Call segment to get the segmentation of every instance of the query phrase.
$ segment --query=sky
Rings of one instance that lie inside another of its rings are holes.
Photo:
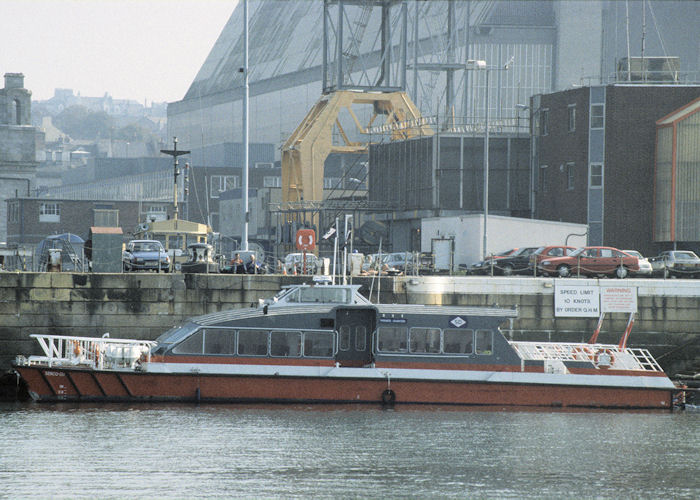
[[[107,93],[118,99],[132,99],[142,102],[173,102],[183,98],[234,9],[238,0],[0,0],[0,75],[7,73],[24,73],[25,88],[32,91],[32,100],[44,100],[53,97],[55,88],[68,88],[83,96],[98,97]]]

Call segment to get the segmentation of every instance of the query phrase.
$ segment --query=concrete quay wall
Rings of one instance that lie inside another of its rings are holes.
[[[39,354],[37,342],[28,336],[33,333],[100,337],[107,332],[113,337],[152,339],[189,317],[234,308],[249,307],[262,298],[271,297],[284,285],[310,281],[310,277],[271,275],[198,275],[135,273],[131,274],[69,273],[6,273],[0,273],[0,371],[7,370],[16,354]],[[517,340],[551,340],[574,341],[587,340],[596,326],[597,318],[555,318],[554,313],[554,279],[523,277],[471,277],[411,276],[376,279],[355,277],[354,282],[364,284],[362,291],[376,303],[377,291],[381,290],[381,301],[399,303],[517,307],[520,316],[513,322],[511,336]],[[700,366],[700,280],[610,280],[572,279],[570,284],[611,284],[637,287],[639,310],[630,342],[633,346],[647,347],[675,370],[682,366]],[[599,338],[601,342],[617,343],[628,319],[625,313],[607,315]]]

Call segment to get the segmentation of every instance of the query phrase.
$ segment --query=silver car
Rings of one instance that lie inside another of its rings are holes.
[[[631,271],[630,274],[634,276],[646,276],[648,277],[652,275],[653,269],[651,264],[647,258],[643,257],[641,253],[635,250],[622,250],[626,253],[637,257],[639,262],[639,271]]]
[[[653,269],[653,273],[665,277],[692,278],[700,275],[700,258],[694,252],[685,250],[681,251],[664,251],[659,256],[649,259]]]

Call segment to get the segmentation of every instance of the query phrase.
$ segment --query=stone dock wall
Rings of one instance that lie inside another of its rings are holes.
[[[309,281],[310,277],[271,275],[198,275],[135,273],[131,274],[69,273],[18,273],[0,272],[0,372],[8,369],[17,354],[38,354],[38,343],[28,336],[33,333],[100,337],[107,332],[112,337],[151,339],[189,317],[228,309],[255,306],[259,299],[273,296],[282,286]],[[376,279],[362,278],[353,281],[363,285],[362,291],[376,303],[379,288],[382,302],[427,304],[517,307],[520,316],[513,322],[510,336],[517,340],[549,340],[576,341],[587,340],[596,326],[597,318],[555,318],[554,313],[554,279],[548,278],[515,277],[511,278],[411,276]],[[611,284],[637,287],[639,310],[630,341],[633,346],[649,348],[669,373],[700,366],[700,280],[629,280],[607,280]],[[599,341],[616,344],[628,320],[627,314],[617,313],[606,316]],[[593,285],[604,280],[576,279],[571,283]]]

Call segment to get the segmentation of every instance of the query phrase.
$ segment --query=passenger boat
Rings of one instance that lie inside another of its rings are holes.
[[[254,306],[195,317],[161,335],[156,341],[43,335],[35,335],[44,355],[18,356],[13,366],[27,383],[31,396],[38,401],[78,401],[338,403],[426,404],[671,409],[674,386],[647,350],[595,343],[519,342],[509,340],[500,328],[517,316],[517,310],[485,307],[373,304],[359,292],[359,285],[303,284],[286,287],[277,295]]]

